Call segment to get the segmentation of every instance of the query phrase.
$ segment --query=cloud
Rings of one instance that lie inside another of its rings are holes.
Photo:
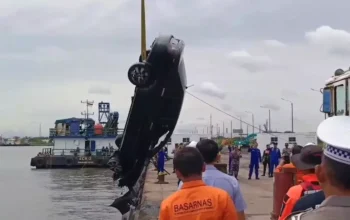
[[[296,97],[300,95],[300,93],[298,91],[290,89],[282,89],[281,94],[282,97],[288,97],[286,98],[291,97]]]
[[[286,47],[286,44],[283,43],[277,40],[266,40],[262,42],[267,46],[281,48]]]
[[[201,121],[205,120],[205,118],[203,117],[197,117],[196,120]]]
[[[104,86],[98,85],[93,85],[95,86],[91,86],[88,90],[88,93],[91,94],[109,95],[111,94],[111,92],[110,88]]]
[[[273,111],[273,128],[283,131],[290,129],[289,115],[290,107],[281,101],[282,96],[295,102],[296,117],[307,122],[303,124],[296,121],[294,127],[296,131],[314,131],[324,118],[318,109],[322,102],[322,96],[309,88],[323,88],[325,80],[331,76],[337,68],[349,69],[349,39],[350,27],[343,15],[347,15],[350,1],[340,0],[335,4],[330,1],[318,1],[317,6],[310,0],[294,0],[258,2],[223,0],[217,5],[214,0],[172,1],[156,0],[147,2],[147,46],[151,44],[154,38],[161,34],[171,34],[185,41],[186,46],[184,55],[187,73],[187,81],[196,84],[193,90],[197,92],[198,97],[221,109],[223,104],[229,105],[234,116],[239,111],[250,122],[250,115],[244,112],[248,110],[254,113],[256,125],[264,124],[267,114],[260,106],[268,103],[281,106],[281,111]],[[121,121],[126,119],[135,87],[127,79],[127,69],[137,61],[140,53],[140,1],[123,0],[117,1],[99,0],[52,1],[36,0],[2,0],[0,10],[0,43],[0,75],[1,79],[0,94],[0,114],[4,116],[0,125],[0,134],[38,135],[38,123],[42,122],[42,134],[46,136],[57,118],[80,117],[80,113],[84,108],[80,100],[109,101],[113,110],[120,112]],[[207,123],[211,114],[214,125],[233,120],[233,127],[240,127],[239,122],[186,94],[178,125]],[[111,94],[93,94],[88,91],[94,87],[108,88]],[[210,82],[202,92],[200,82]],[[326,16],[330,11],[337,12],[337,16]],[[319,12],[310,17],[310,10]],[[91,110],[97,112],[96,103]],[[202,121],[195,119],[201,117],[208,119]]]
[[[222,110],[228,112],[232,111],[232,106],[228,104],[222,104],[221,107]]]
[[[229,59],[236,65],[243,69],[247,70],[248,72],[252,72],[252,73],[266,70],[266,69],[272,65],[272,61],[270,57],[268,56],[254,56],[249,53],[245,50],[241,50],[237,51],[232,51],[232,52],[228,54]]]
[[[350,55],[350,33],[344,30],[336,29],[331,28],[333,27],[327,26],[322,26],[313,31],[306,32],[305,37],[310,43],[321,47],[325,48],[331,53],[339,55]]]
[[[226,95],[226,94],[223,90],[219,88],[214,84],[210,82],[204,82],[202,83],[201,83],[199,88],[199,92],[206,95],[221,99],[224,99]]]

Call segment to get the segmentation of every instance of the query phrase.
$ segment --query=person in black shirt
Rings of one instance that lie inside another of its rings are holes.
[[[270,169],[270,154],[271,148],[270,150],[270,145],[266,145],[266,149],[262,152],[262,156],[263,170],[263,175],[261,176],[265,176],[266,172],[266,168],[268,167],[268,173]]]
[[[311,194],[305,196],[299,199],[295,205],[292,212],[301,212],[310,209],[310,208],[315,209],[319,205],[325,200],[325,196],[323,191],[318,191],[318,192]]]

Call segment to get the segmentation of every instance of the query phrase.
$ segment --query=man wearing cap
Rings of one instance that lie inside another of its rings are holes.
[[[323,154],[322,163],[316,167],[315,172],[322,187],[326,198],[318,208],[295,215],[291,216],[288,220],[325,220],[329,219],[348,220],[350,215],[350,137],[349,133],[350,129],[350,116],[334,116],[325,120],[318,126],[317,135],[320,140],[327,144]]]
[[[279,161],[281,158],[281,153],[278,147],[277,146],[277,142],[274,142],[273,145],[273,147],[270,152],[270,164],[269,177],[273,177],[273,172],[278,165],[279,165]]]
[[[300,153],[292,156],[292,163],[298,170],[303,172],[302,181],[301,183],[297,185],[290,188],[285,196],[281,210],[279,220],[285,220],[287,216],[291,214],[294,207],[297,201],[305,195],[310,195],[308,194],[314,193],[321,190],[318,180],[315,174],[315,166],[321,164],[323,148],[316,145],[309,145],[302,148]]]

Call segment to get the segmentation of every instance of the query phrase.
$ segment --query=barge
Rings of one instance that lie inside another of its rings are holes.
[[[119,112],[110,112],[110,103],[102,102],[98,103],[98,123],[89,117],[89,109],[93,104],[93,102],[86,101],[86,112],[82,113],[86,117],[82,118],[69,118],[56,120],[55,124],[55,128],[51,128],[49,137],[53,140],[54,146],[51,148],[45,148],[34,157],[31,159],[30,166],[35,167],[38,169],[63,168],[74,168],[85,167],[106,168],[110,167],[107,165],[110,156],[116,148],[115,142],[117,135],[122,131],[118,128]]]

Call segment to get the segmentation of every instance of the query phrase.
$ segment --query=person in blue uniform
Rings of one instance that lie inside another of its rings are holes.
[[[281,154],[280,150],[277,146],[277,142],[274,142],[273,145],[273,147],[270,152],[270,168],[269,177],[273,177],[273,173],[275,169],[279,164],[279,162],[281,158]]]
[[[254,143],[252,148],[249,149],[249,151],[251,154],[250,164],[249,168],[249,175],[248,179],[252,179],[251,178],[253,172],[253,168],[255,171],[255,175],[256,179],[259,179],[259,164],[261,161],[261,153],[259,149],[257,148],[258,144],[256,143]]]
[[[159,151],[158,155],[158,159],[157,163],[158,167],[158,175],[164,175],[165,173],[164,169],[165,161],[165,153],[163,149]]]

